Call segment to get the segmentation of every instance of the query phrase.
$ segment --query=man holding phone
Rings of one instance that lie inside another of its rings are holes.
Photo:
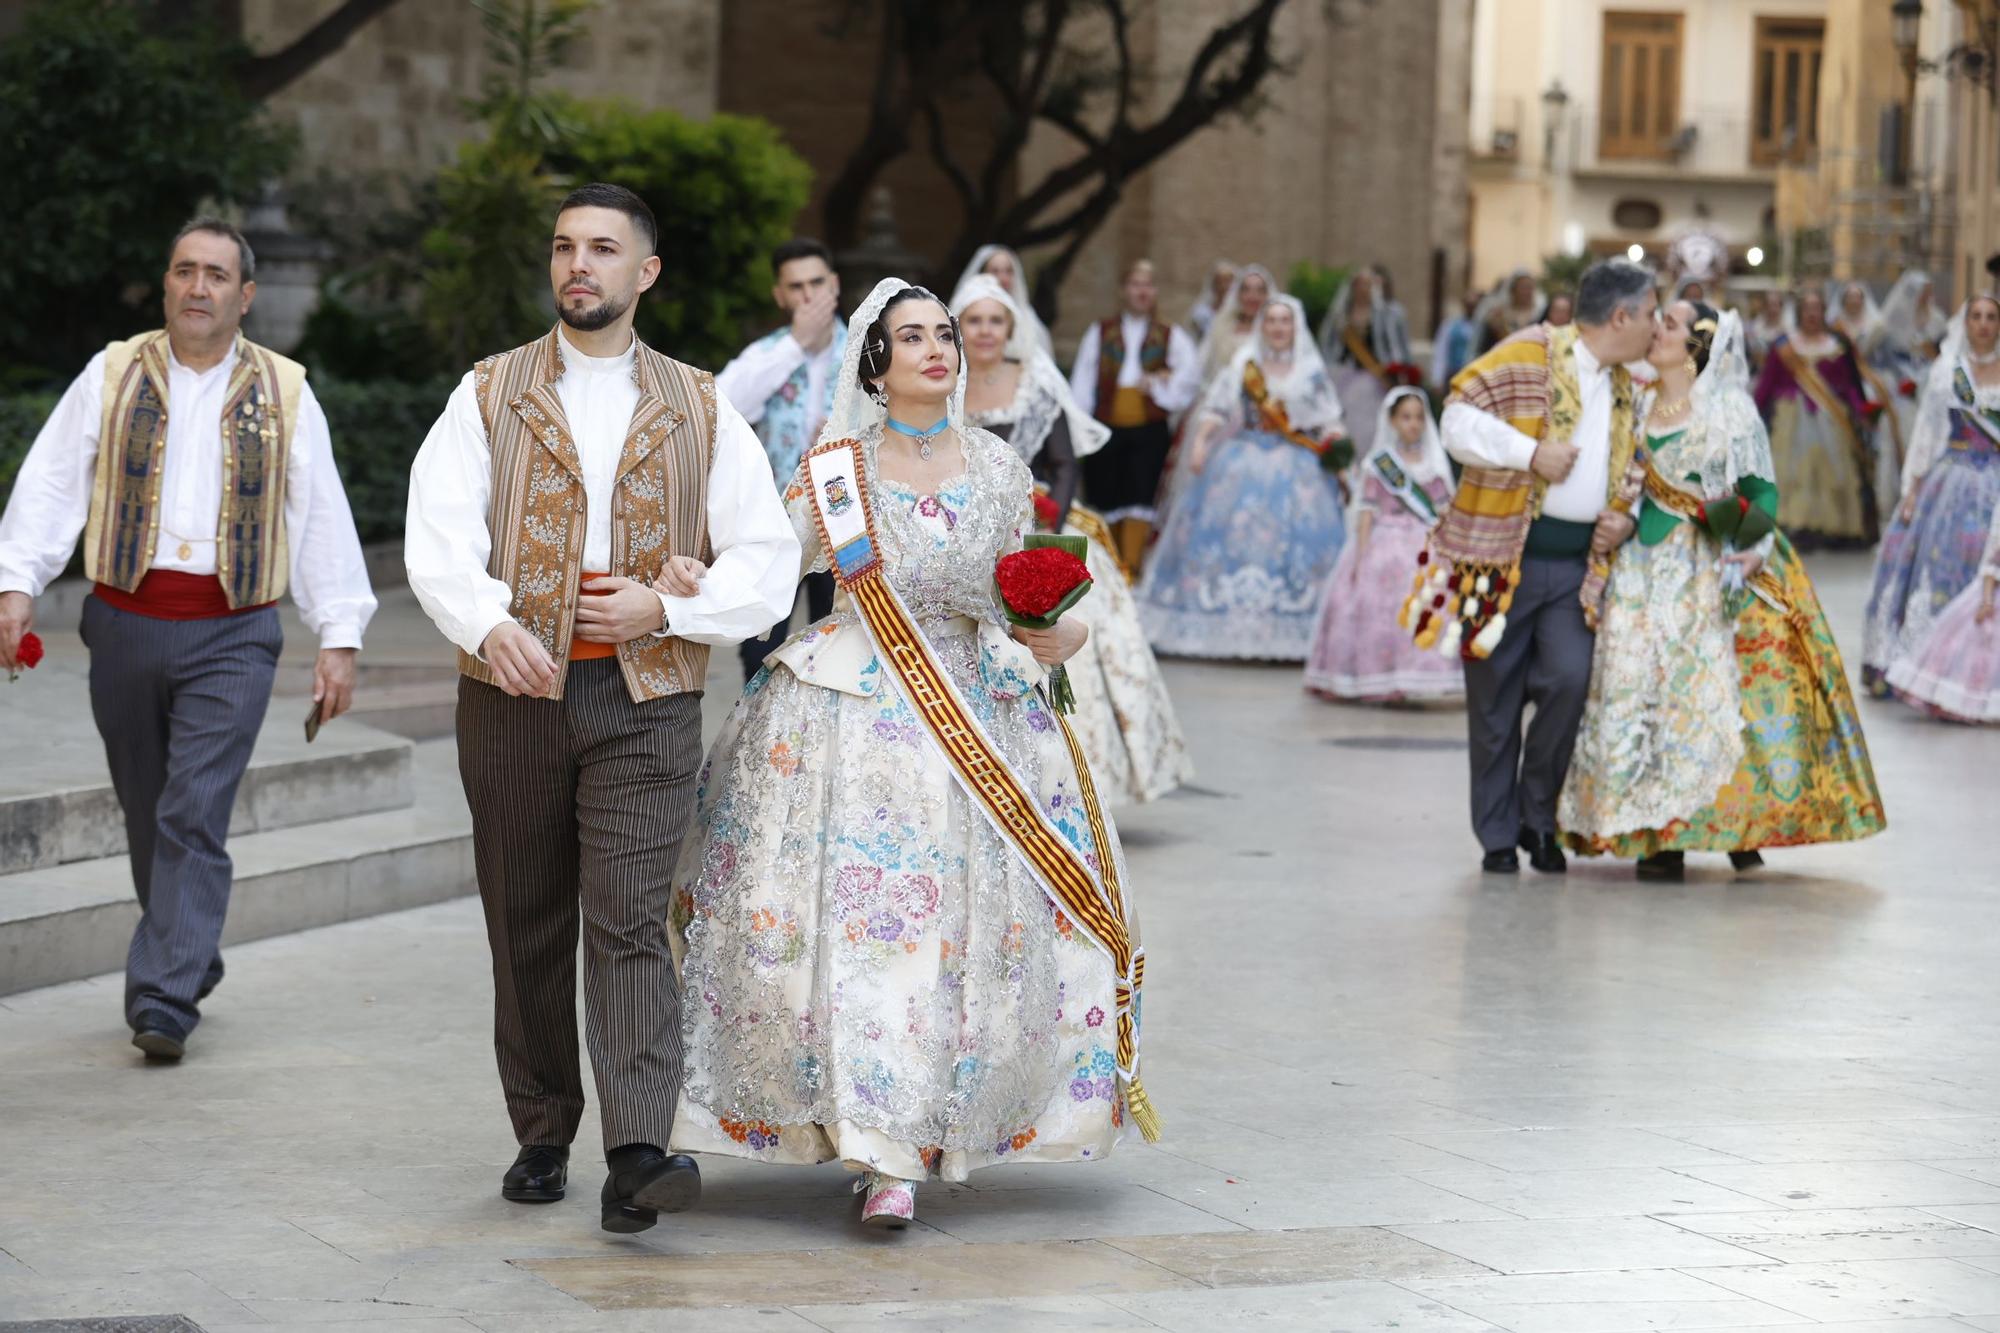
[[[289,587],[306,623],[320,638],[313,689],[315,719],[330,722],[352,702],[357,651],[376,605],[324,418],[300,365],[242,337],[239,327],[255,296],[254,255],[238,229],[216,218],[197,218],[174,237],[164,280],[165,328],[108,345],[70,386],[23,461],[0,525],[0,669],[12,669],[33,622],[33,601],[63,569],[82,534],[86,574],[96,585],[82,612],[92,709],[124,816],[140,917],[128,954],[125,1005],[134,1043],[151,1060],[177,1061],[224,969],[218,949],[233,880],[226,840],[234,800],[266,713],[283,636],[275,605]]]

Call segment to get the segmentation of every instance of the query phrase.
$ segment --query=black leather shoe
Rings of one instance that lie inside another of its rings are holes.
[[[603,1229],[614,1233],[636,1233],[656,1225],[658,1214],[686,1211],[694,1206],[700,1195],[700,1173],[694,1160],[688,1156],[647,1152],[634,1166],[608,1176],[601,1195]]]
[[[1755,850],[1734,851],[1729,854],[1730,864],[1737,872],[1745,872],[1764,867],[1765,863],[1759,852]]]
[[[1640,859],[1636,864],[1635,870],[1638,878],[1654,880],[1679,880],[1685,877],[1685,854],[1680,851],[1664,851]]]
[[[185,1052],[186,1032],[170,1019],[158,1014],[146,1014],[138,1020],[131,1043],[143,1052],[149,1061],[172,1062],[180,1060]]]
[[[1492,874],[1519,874],[1519,862],[1517,854],[1511,848],[1497,851],[1484,852],[1481,865],[1482,872]]]
[[[540,1203],[560,1201],[565,1195],[569,1150],[567,1146],[543,1145],[522,1146],[515,1163],[504,1173],[501,1192],[504,1199],[515,1202]]]
[[[1549,874],[1565,874],[1567,867],[1566,858],[1557,835],[1553,833],[1540,833],[1523,826],[1518,839],[1521,849],[1528,852],[1531,866],[1538,872]]]

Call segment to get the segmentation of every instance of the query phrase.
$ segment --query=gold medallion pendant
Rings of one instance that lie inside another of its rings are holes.
[[[178,546],[176,554],[178,559],[184,562],[192,558],[192,549],[189,543],[184,541]]]

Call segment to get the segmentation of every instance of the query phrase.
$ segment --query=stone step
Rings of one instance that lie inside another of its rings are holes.
[[[19,759],[0,767],[0,874],[121,855],[127,846],[124,823],[92,716],[85,679],[73,656],[59,669],[39,668],[35,680],[0,689],[0,730]],[[242,835],[402,808],[412,801],[410,744],[406,739],[344,718],[324,728],[310,745],[302,731],[306,708],[298,697],[274,698],[239,792],[231,826],[232,835]]]
[[[413,747],[399,741],[412,791],[403,808],[233,836],[228,845],[236,869],[224,944],[243,942],[427,904],[475,891],[469,819],[456,771],[455,748],[448,742]],[[120,855],[0,875],[0,995],[121,970],[138,912],[127,859]]]

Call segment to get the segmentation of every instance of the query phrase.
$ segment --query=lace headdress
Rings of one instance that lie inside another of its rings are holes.
[[[1430,411],[1430,399],[1422,388],[1404,385],[1393,388],[1385,396],[1377,412],[1376,428],[1370,449],[1362,459],[1350,506],[1350,532],[1354,514],[1358,512],[1365,492],[1365,480],[1377,457],[1389,455],[1420,485],[1433,478],[1442,478],[1449,484],[1452,480],[1450,461],[1442,444],[1436,421]],[[1417,458],[1413,462],[1403,450],[1401,438],[1392,423],[1391,416],[1397,404],[1407,398],[1415,398],[1424,405],[1425,432]]]
[[[860,377],[861,361],[867,334],[891,298],[908,289],[917,292],[925,299],[943,301],[919,285],[897,277],[882,279],[851,316],[830,412],[818,440],[821,444],[846,439],[862,440],[879,431],[887,420],[886,403],[864,390]],[[960,373],[948,403],[948,417],[953,428],[963,431],[964,423],[965,376]]]
[[[1883,303],[1881,314],[1885,339],[1894,350],[1907,354],[1919,354],[1925,343],[1942,341],[1946,323],[1932,299],[1933,282],[1929,274],[1922,270],[1912,269],[1903,273],[1891,288]]]
[[[1016,282],[1020,290],[1014,300],[1017,330],[1047,353],[1053,354],[1052,336],[1033,308],[1027,271],[1018,253],[1007,246],[986,244],[979,247],[960,276],[954,290],[961,289],[975,276],[984,275],[987,263],[996,255],[1006,255],[1013,263]]]
[[[1352,312],[1356,276],[1367,276],[1372,282],[1369,311],[1368,341],[1371,352],[1385,362],[1408,362],[1410,352],[1400,335],[1392,311],[1393,303],[1387,273],[1372,264],[1342,280],[1319,331],[1318,344],[1324,359],[1331,361],[1338,359]]]
[[[1267,303],[1278,298],[1281,288],[1270,271],[1260,264],[1248,263],[1239,269],[1199,346],[1198,361],[1205,368],[1211,365],[1211,355],[1218,339],[1225,336],[1233,337],[1236,323],[1241,311],[1240,293],[1244,280],[1254,274],[1264,279],[1267,292]],[[1310,330],[1305,330],[1305,336],[1310,340]]]
[[[1023,392],[1016,396],[1023,408],[1008,438],[1025,459],[1033,459],[1039,452],[1059,415],[1067,420],[1073,453],[1080,458],[1096,452],[1109,440],[1110,428],[1082,411],[1075,401],[1068,382],[1051,357],[1028,334],[1014,298],[990,275],[976,274],[962,282],[949,303],[952,315],[962,317],[966,309],[980,300],[995,301],[1008,311],[1013,324],[1003,355],[1021,365]]]
[[[1700,451],[1700,493],[1707,499],[1733,492],[1743,476],[1776,479],[1767,429],[1752,397],[1750,370],[1742,320],[1736,310],[1722,312],[1712,340],[1707,364],[1697,378],[1691,394],[1690,422],[1704,433],[1709,447]],[[1670,482],[1679,483],[1683,478],[1669,477]]]
[[[1243,383],[1245,367],[1254,358],[1263,372],[1270,397],[1285,403],[1292,426],[1316,434],[1344,424],[1343,412],[1299,300],[1289,294],[1275,293],[1259,316],[1254,330],[1209,387],[1202,407],[1226,417],[1234,414]],[[1282,305],[1292,310],[1295,331],[1287,365],[1279,361],[1265,340],[1265,320],[1270,309]]]
[[[1825,293],[1828,305],[1827,318],[1829,324],[1839,324],[1856,346],[1858,352],[1864,351],[1880,332],[1883,326],[1883,313],[1867,284],[1856,280],[1828,280]],[[1860,330],[1849,330],[1845,328],[1848,317],[1845,308],[1845,298],[1848,291],[1859,289],[1863,297],[1863,310]]]

